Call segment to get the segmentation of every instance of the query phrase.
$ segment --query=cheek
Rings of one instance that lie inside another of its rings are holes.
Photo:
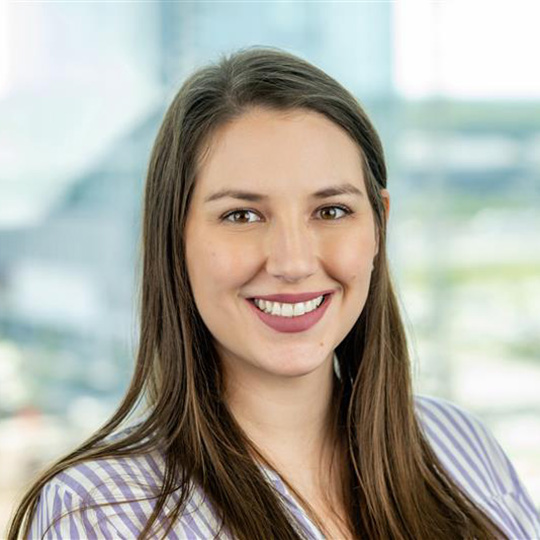
[[[193,236],[186,246],[186,255],[189,275],[194,291],[216,294],[221,290],[239,285],[246,281],[246,277],[252,273],[256,267],[253,254],[249,255],[252,250],[246,250],[245,245],[239,242],[228,242],[212,240],[212,234]]]
[[[357,232],[350,234],[341,236],[339,240],[331,243],[326,248],[324,258],[329,272],[345,284],[354,285],[360,283],[364,283],[370,278],[373,258],[376,250],[376,243],[373,235],[362,232]]]

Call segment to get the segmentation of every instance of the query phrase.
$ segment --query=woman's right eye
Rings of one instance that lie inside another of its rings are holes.
[[[244,209],[236,209],[222,216],[221,221],[227,221],[231,223],[238,223],[242,224],[247,223],[251,223],[254,221],[246,221],[234,219],[228,219],[232,216],[251,213],[254,214],[254,210]]]

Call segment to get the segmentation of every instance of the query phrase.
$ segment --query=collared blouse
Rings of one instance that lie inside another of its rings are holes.
[[[29,539],[136,539],[153,510],[153,500],[126,503],[127,500],[145,497],[159,486],[165,467],[164,458],[157,450],[143,455],[95,460],[75,465],[58,474],[43,487],[32,522]],[[540,540],[540,516],[530,496],[512,464],[493,435],[478,418],[447,400],[420,395],[415,395],[415,410],[424,434],[443,465],[455,480],[468,494],[507,534],[513,540]],[[214,510],[201,489],[195,487],[187,507],[168,534],[169,539],[209,540],[213,538],[220,526]],[[261,470],[282,496],[287,509],[307,538],[311,540],[323,540],[324,536],[286,487],[278,474],[264,465]],[[114,504],[78,512],[77,508],[101,502]],[[224,528],[220,534],[219,539],[235,540]],[[176,499],[172,493],[166,508],[172,508]]]

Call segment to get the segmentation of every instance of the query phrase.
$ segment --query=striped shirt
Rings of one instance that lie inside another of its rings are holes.
[[[128,500],[154,495],[164,470],[164,458],[158,451],[127,458],[109,458],[77,464],[58,474],[43,487],[31,526],[29,539],[130,539],[137,538],[153,508],[153,501],[124,502]],[[478,418],[448,401],[438,398],[416,395],[415,410],[426,437],[443,465],[474,501],[490,515],[512,540],[527,540],[540,539],[540,516],[513,466],[494,437]],[[187,506],[167,536],[172,539],[207,540],[213,538],[220,526],[215,512],[199,488],[195,487]],[[276,472],[262,465],[261,470],[282,496],[287,508],[310,540],[323,540],[324,536],[286,487]],[[101,502],[114,503],[100,508],[68,513],[82,506]],[[219,539],[235,540],[224,528],[220,534]],[[173,509],[176,499],[172,493],[165,510]]]

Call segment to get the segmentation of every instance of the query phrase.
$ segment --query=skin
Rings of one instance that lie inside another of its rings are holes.
[[[198,175],[185,229],[186,254],[189,278],[200,314],[213,336],[224,367],[227,403],[242,428],[276,464],[308,492],[317,492],[322,459],[326,454],[326,428],[333,381],[333,353],[358,318],[366,301],[374,258],[378,249],[373,213],[368,200],[358,147],[344,130],[322,115],[311,111],[279,112],[256,108],[215,132]],[[278,293],[318,292],[330,289],[335,293],[324,317],[312,328],[300,333],[280,333],[263,324],[247,304],[246,297]],[[269,195],[266,202],[252,202],[227,198],[205,203],[205,198],[223,188],[241,189]],[[318,201],[309,196],[316,190],[347,182],[357,186],[364,196],[339,195]],[[244,210],[220,222],[220,217],[239,208]],[[381,190],[387,213],[389,209],[389,193]],[[334,204],[344,204],[355,213],[348,215]]]

